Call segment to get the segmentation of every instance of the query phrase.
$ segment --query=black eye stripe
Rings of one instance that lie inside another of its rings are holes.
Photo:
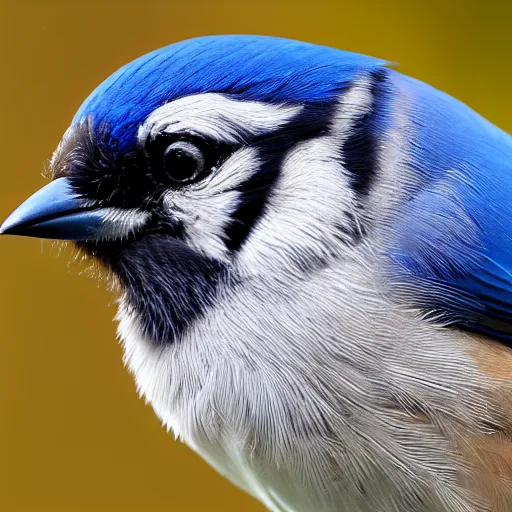
[[[302,109],[299,114],[282,128],[273,132],[256,138],[250,144],[258,150],[258,157],[261,161],[260,168],[251,178],[238,187],[240,194],[239,206],[232,216],[232,220],[226,231],[226,244],[230,250],[238,251],[262,216],[271,190],[279,175],[285,156],[292,147],[305,140],[317,137],[327,130],[327,122],[332,116],[335,104],[325,104],[316,106],[307,106]]]
[[[351,131],[342,148],[343,162],[345,167],[350,173],[351,184],[355,192],[362,198],[368,195],[377,177],[379,136],[382,136],[382,128],[379,123],[383,123],[380,114],[384,109],[380,108],[380,104],[383,100],[385,92],[380,87],[380,81],[384,79],[381,73],[376,73],[372,76],[371,91],[372,101],[367,113],[359,119]]]
[[[101,205],[126,208],[136,207],[145,208],[145,200],[157,186],[152,176],[145,172],[140,172],[146,168],[145,158],[142,152],[137,149],[127,150],[119,150],[117,142],[111,135],[107,126],[93,127],[89,119],[74,127],[73,139],[66,141],[69,148],[63,148],[66,161],[60,172],[56,177],[65,176],[69,179],[77,193],[84,198],[95,200]]]

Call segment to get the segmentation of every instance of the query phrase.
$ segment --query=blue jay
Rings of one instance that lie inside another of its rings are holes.
[[[52,181],[25,201],[2,225],[1,233],[74,241],[77,247],[104,268],[119,290],[118,330],[127,367],[133,373],[139,393],[150,402],[162,423],[222,474],[275,512],[511,512],[512,496],[512,138],[454,98],[388,67],[383,60],[286,39],[251,36],[209,36],[181,42],[145,55],[120,69],[99,86],[81,106],[51,159]]]

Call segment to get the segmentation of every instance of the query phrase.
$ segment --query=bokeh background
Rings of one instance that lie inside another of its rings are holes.
[[[144,0],[101,1],[87,0],[0,0],[0,47],[1,55],[0,104],[0,217],[5,217],[18,203],[45,182],[40,173],[78,106],[93,88],[119,66],[148,51],[187,37],[218,33],[256,33],[285,36],[379,56],[400,63],[400,70],[426,81],[460,98],[506,131],[512,131],[511,40],[512,4],[509,0],[463,1],[438,0],[398,2],[373,1],[260,0],[256,2],[215,0],[162,1]],[[151,410],[136,395],[132,378],[121,365],[121,350],[115,339],[113,297],[93,280],[80,274],[81,267],[69,263],[69,254],[57,255],[49,242],[7,237],[0,239],[0,510],[8,512],[197,511],[261,511],[263,507],[223,480],[186,447],[178,443],[161,426]]]

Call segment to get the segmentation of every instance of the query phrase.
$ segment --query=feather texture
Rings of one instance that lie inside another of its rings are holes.
[[[107,79],[82,105],[54,162],[58,175],[68,177],[81,196],[107,204],[115,201],[116,219],[131,208],[144,206],[144,222],[128,241],[102,240],[84,244],[91,254],[106,261],[121,281],[119,334],[140,394],[149,400],[163,423],[223,474],[275,512],[504,512],[511,509],[512,351],[502,343],[512,337],[512,163],[512,138],[453,98],[387,67],[382,60],[284,39],[250,36],[213,36],[178,43],[135,60]],[[215,157],[203,179],[185,185],[162,181],[161,157],[168,137],[184,138]]]
[[[397,296],[412,305],[421,307],[444,321],[489,334],[509,343],[512,333],[512,138],[456,100],[426,85],[394,73],[393,81],[409,95],[409,104],[405,114],[410,122],[410,130],[407,136],[407,171],[415,173],[413,185],[406,186],[406,198],[393,223],[389,251],[391,262],[390,278],[396,285]]]

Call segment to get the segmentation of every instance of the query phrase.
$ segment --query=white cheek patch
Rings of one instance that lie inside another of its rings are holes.
[[[140,230],[146,223],[151,215],[147,212],[138,209],[102,208],[103,220],[99,233],[95,236],[99,240],[121,240],[126,238]]]
[[[259,163],[256,148],[243,148],[226,160],[223,165],[208,178],[188,187],[175,191],[171,190],[164,196],[164,206],[174,218],[183,223],[185,235],[189,244],[197,250],[210,257],[222,260],[227,259],[227,250],[224,237],[227,228],[232,219],[233,214],[238,207],[240,194],[236,189],[258,171]]]
[[[183,224],[185,238],[190,246],[208,256],[216,259],[225,260],[227,251],[223,237],[227,226],[230,221],[232,212],[237,208],[239,195],[238,191],[229,191],[208,197],[206,193],[200,196],[168,193],[164,200],[164,204],[170,213]]]
[[[240,268],[251,273],[258,273],[282,265],[288,267],[291,260],[302,259],[306,262],[313,258],[328,258],[343,249],[342,245],[350,240],[343,240],[344,233],[339,228],[347,225],[348,221],[347,215],[355,214],[356,206],[355,195],[349,183],[349,178],[341,163],[338,138],[329,136],[324,136],[298,144],[290,151],[283,162],[280,173],[265,207],[265,213],[244,245],[239,255]]]
[[[243,143],[252,137],[272,132],[284,126],[301,111],[302,107],[286,105],[275,105],[252,101],[244,101],[232,99],[217,93],[206,93],[189,96],[170,102],[155,110],[140,128],[138,134],[139,144],[143,145],[149,136],[154,137],[159,133],[188,133],[222,142],[235,144]]]

